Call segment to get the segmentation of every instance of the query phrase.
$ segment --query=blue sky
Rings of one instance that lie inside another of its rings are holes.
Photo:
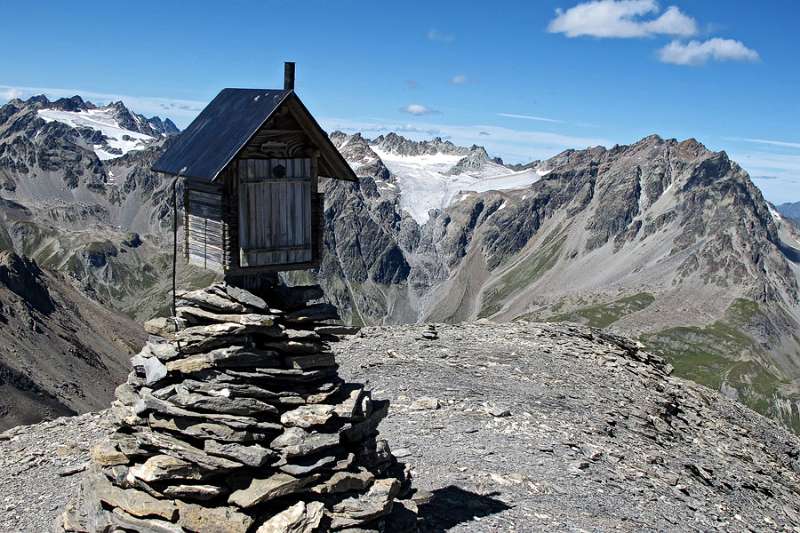
[[[582,2],[575,0],[452,2],[261,1],[195,2],[191,5],[163,2],[41,2],[33,9],[17,2],[4,5],[0,29],[0,100],[42,92],[54,96],[78,93],[99,102],[120,98],[138,112],[168,116],[184,127],[222,87],[280,87],[283,60],[297,61],[297,91],[324,126],[375,135],[392,129],[416,138],[439,135],[463,144],[478,143],[510,163],[547,157],[567,148],[631,143],[651,133],[681,139],[693,136],[714,150],[725,150],[746,168],[771,202],[800,201],[800,71],[798,65],[800,5],[792,1],[641,0]]]

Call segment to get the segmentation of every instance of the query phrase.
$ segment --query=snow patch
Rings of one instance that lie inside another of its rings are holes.
[[[94,145],[94,150],[100,160],[114,159],[131,151],[144,149],[149,143],[155,140],[153,137],[123,128],[117,123],[113,116],[113,110],[108,108],[99,108],[82,111],[64,111],[52,109],[42,109],[37,111],[38,116],[48,122],[58,121],[74,128],[90,128],[101,132],[107,139],[107,145]],[[121,150],[121,154],[109,152],[107,148]]]
[[[381,158],[387,168],[396,176],[401,193],[400,204],[419,224],[424,224],[429,218],[428,212],[433,209],[444,209],[452,203],[464,199],[463,192],[484,192],[492,190],[504,190],[524,188],[538,181],[541,177],[538,171],[529,169],[519,172],[509,172],[507,168],[496,164],[488,164],[483,172],[466,173],[454,176],[445,175],[463,156],[444,154],[409,156],[401,156],[372,146],[373,151]]]

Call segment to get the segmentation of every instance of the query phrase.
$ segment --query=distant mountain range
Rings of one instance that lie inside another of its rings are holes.
[[[800,202],[795,202],[793,203],[784,203],[776,206],[777,210],[784,216],[791,219],[800,225]]]
[[[461,147],[441,138],[417,142],[393,133],[370,140],[360,134],[331,133],[332,140],[359,175],[361,183],[325,182],[326,256],[318,272],[292,273],[286,277],[296,282],[318,279],[345,317],[355,323],[459,322],[477,319],[575,321],[627,333],[670,360],[677,373],[714,388],[800,430],[800,305],[798,301],[800,238],[796,226],[775,212],[737,163],[692,139],[680,142],[652,136],[630,146],[567,151],[547,160],[509,167],[479,146]],[[0,245],[35,261],[44,271],[62,273],[86,296],[140,320],[166,310],[171,234],[169,182],[149,171],[150,164],[171,140],[173,124],[124,112],[120,104],[98,108],[77,99],[48,102],[37,97],[24,102],[15,99],[0,110]],[[207,284],[215,275],[181,265],[179,284],[187,287]]]

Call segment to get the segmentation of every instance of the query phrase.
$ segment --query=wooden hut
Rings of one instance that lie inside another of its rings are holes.
[[[318,189],[318,177],[357,181],[355,174],[294,91],[294,63],[286,63],[283,90],[245,89],[224,88],[174,142],[151,168],[155,171],[179,177],[184,179],[185,237],[185,257],[190,263],[225,274],[226,279],[246,282],[269,272],[306,269],[318,266],[322,253],[323,219],[323,196]]]

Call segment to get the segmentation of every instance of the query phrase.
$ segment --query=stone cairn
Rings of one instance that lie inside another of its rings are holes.
[[[391,453],[386,441],[377,439],[377,425],[387,415],[389,401],[374,400],[363,385],[343,382],[328,343],[349,330],[339,322],[335,307],[318,302],[323,292],[316,286],[289,288],[281,285],[257,295],[221,282],[202,290],[179,294],[177,319],[157,319],[146,324],[152,340],[132,359],[133,369],[127,382],[119,387],[111,409],[118,426],[109,439],[96,446],[78,498],[69,504],[59,521],[58,530],[82,532],[111,531],[237,533],[344,531],[415,531],[417,506],[404,498],[410,492],[410,475]]]

